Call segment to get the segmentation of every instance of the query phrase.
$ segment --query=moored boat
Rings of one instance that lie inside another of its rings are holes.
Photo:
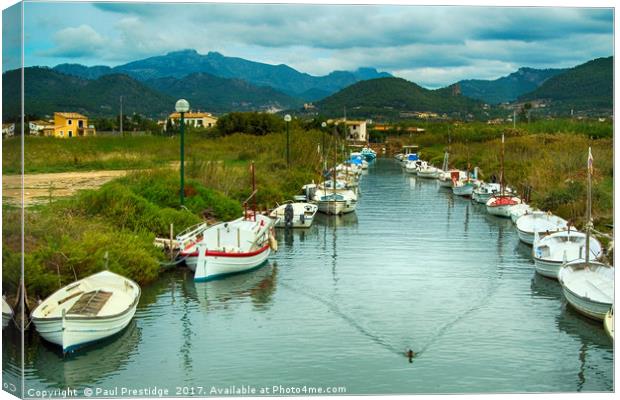
[[[545,234],[547,235],[556,232],[568,229],[568,222],[562,218],[554,215],[549,212],[537,211],[525,214],[517,219],[516,223],[519,239],[526,244],[532,245],[536,234],[540,235]]]
[[[548,235],[541,238],[536,235],[533,246],[532,255],[534,260],[536,272],[548,278],[557,279],[558,273],[564,263],[585,259],[585,248],[586,234],[575,230],[565,230]],[[590,242],[589,251],[592,259],[598,259],[602,254],[602,247],[599,241],[595,237],[590,237]]]
[[[500,192],[501,188],[499,183],[485,183],[487,182],[481,184],[473,190],[472,196],[472,200],[478,203],[484,204],[495,194]]]
[[[186,229],[176,236],[176,241],[179,247],[179,257],[184,259],[186,266],[194,272],[197,260],[197,255],[196,246],[203,238],[204,231],[208,228],[207,223],[200,223]]]
[[[519,203],[521,204],[517,204],[510,208],[510,212],[509,210],[511,221],[516,224],[517,219],[523,215],[527,213],[533,212],[534,210],[532,207],[525,203]]]
[[[106,270],[77,281],[58,290],[42,302],[31,314],[31,319],[40,335],[46,340],[62,347],[64,353],[70,352],[82,346],[111,336],[119,332],[126,327],[134,316],[141,292],[140,287],[132,280]]]
[[[272,231],[274,221],[269,217],[253,212],[246,212],[244,216],[235,220],[214,225],[205,231],[204,238],[197,246],[198,258],[194,275],[194,281],[205,281],[223,278],[228,275],[244,272],[260,267],[267,261],[272,249],[277,247]]]
[[[431,166],[427,164],[419,168],[417,172],[417,176],[421,178],[430,179],[436,179],[438,178],[441,171],[441,170],[433,166]]]
[[[357,201],[357,197],[353,191],[347,190],[318,190],[315,194],[314,200],[316,203],[320,212],[327,214],[338,215],[353,212],[356,210]]]
[[[494,195],[487,201],[486,206],[487,212],[492,215],[506,218],[510,218],[511,212],[512,207],[516,205],[521,204],[521,200],[519,197],[511,195]]]
[[[315,215],[318,209],[317,205],[309,203],[297,202],[291,202],[281,205],[276,208],[270,213],[270,217],[276,221],[274,226],[280,228],[307,228],[311,226]]]
[[[579,260],[565,264],[561,268],[558,274],[558,279],[562,287],[564,295],[569,304],[579,312],[584,315],[597,320],[603,321],[607,312],[609,311],[613,304],[614,298],[614,274],[613,267],[599,262]]]

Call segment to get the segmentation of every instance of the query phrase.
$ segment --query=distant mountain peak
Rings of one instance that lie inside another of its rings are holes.
[[[166,54],[167,56],[186,55],[199,55],[199,53],[194,49],[180,49],[182,50],[177,50],[169,52]]]

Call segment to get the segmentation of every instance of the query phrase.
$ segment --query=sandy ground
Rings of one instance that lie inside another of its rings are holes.
[[[128,172],[124,170],[104,170],[100,171],[74,172],[33,174],[24,175],[24,205],[27,206],[48,202],[50,197],[64,197],[72,195],[81,189],[89,189],[96,188],[113,179],[124,175]],[[2,190],[3,201],[15,205],[20,205],[20,193],[21,175],[2,175]]]

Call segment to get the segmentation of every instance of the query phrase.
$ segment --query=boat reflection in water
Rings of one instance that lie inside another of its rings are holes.
[[[610,387],[605,390],[613,390],[613,375],[610,379],[606,379],[605,375],[610,372],[602,369],[599,374],[592,374],[592,369],[596,367],[598,360],[591,358],[589,354],[590,350],[597,350],[601,348],[613,348],[613,344],[604,330],[602,323],[583,316],[573,309],[564,301],[562,310],[556,318],[556,323],[559,331],[565,333],[575,340],[581,342],[578,354],[579,364],[579,368],[577,372],[577,383],[576,392],[592,390],[587,385],[589,384],[594,387],[599,387],[604,382],[611,381]],[[585,376],[596,376],[601,374],[601,382],[588,382]],[[552,282],[557,284],[557,282],[547,279]]]
[[[270,262],[257,270],[230,276],[221,280],[205,282],[195,282],[191,279],[186,279],[185,283],[188,296],[197,300],[202,307],[210,311],[226,309],[246,300],[250,299],[256,309],[266,309],[270,305],[272,297],[276,289],[276,281],[278,272],[278,268],[276,262]]]
[[[533,274],[530,285],[531,289],[532,297],[537,298],[546,299],[556,301],[563,301],[562,291],[561,287],[556,280],[549,279],[538,274]],[[529,247],[520,241],[519,242],[518,248],[522,246],[529,249]]]
[[[315,223],[320,226],[337,227],[349,227],[354,226],[358,224],[358,217],[356,213],[350,213],[337,216],[333,216],[322,214],[317,214],[315,217]]]
[[[54,385],[68,387],[92,386],[111,376],[122,374],[129,361],[136,353],[141,337],[141,330],[134,318],[124,330],[115,335],[105,339],[78,352],[63,357],[62,350],[56,346],[44,341],[37,335],[28,335],[30,340],[35,342],[27,348],[33,351],[25,353],[25,374],[28,375],[28,370],[35,369],[37,378]]]

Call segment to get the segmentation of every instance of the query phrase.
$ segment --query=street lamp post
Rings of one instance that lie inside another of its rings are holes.
[[[181,99],[176,102],[175,107],[176,112],[180,113],[180,135],[181,139],[180,144],[180,205],[183,206],[184,204],[184,116],[185,112],[189,111],[190,106],[188,101],[184,99]]]
[[[291,116],[287,113],[284,117],[284,119],[286,123],[286,151],[287,167],[290,166],[290,147],[289,128],[289,124],[291,120]]]

